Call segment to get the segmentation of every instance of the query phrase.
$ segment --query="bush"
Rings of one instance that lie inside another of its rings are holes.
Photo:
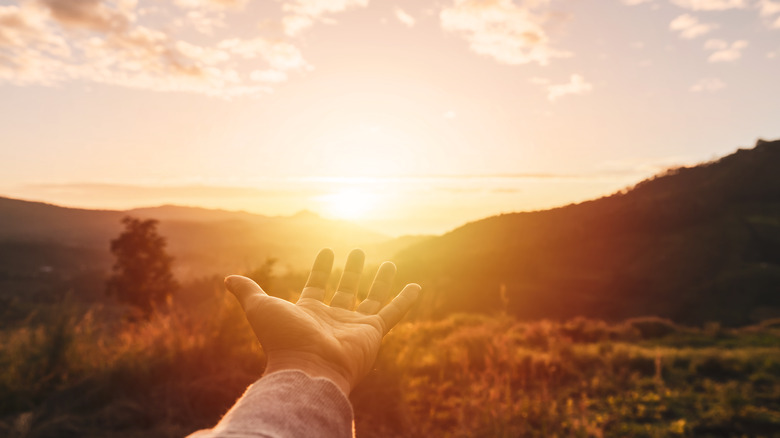
[[[664,318],[654,317],[641,317],[637,318],[627,319],[626,324],[638,331],[642,339],[653,339],[662,338],[676,333],[680,331],[680,328],[670,320]]]

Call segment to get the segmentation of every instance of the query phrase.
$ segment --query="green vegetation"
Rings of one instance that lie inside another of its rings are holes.
[[[724,329],[718,326],[688,329],[658,318],[633,319],[617,324],[579,318],[560,323],[546,321],[524,323],[505,316],[496,317],[455,315],[441,321],[406,324],[391,334],[378,362],[376,374],[352,395],[358,401],[357,430],[361,436],[482,436],[487,437],[552,436],[776,436],[780,428],[780,331],[771,323],[739,329]],[[383,407],[370,400],[389,375],[394,376],[397,387],[384,395]],[[395,414],[393,421],[386,421],[387,409]]]
[[[659,318],[632,319],[616,324],[581,318],[563,322],[520,322],[507,315],[485,316],[460,314],[437,321],[415,321],[400,325],[386,339],[374,372],[352,393],[359,437],[451,436],[775,436],[780,427],[780,323],[776,320],[734,330],[713,323],[700,328],[683,327]],[[189,284],[174,299],[170,312],[153,316],[149,321],[123,323],[119,308],[96,307],[86,311],[64,301],[14,327],[7,327],[0,335],[0,435],[13,437],[80,436],[119,436],[178,437],[199,428],[212,426],[263,368],[263,355],[234,299],[223,292],[218,279]],[[303,277],[275,279],[276,284],[298,284]]]

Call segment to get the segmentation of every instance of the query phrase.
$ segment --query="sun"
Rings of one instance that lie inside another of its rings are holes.
[[[375,206],[376,202],[376,197],[366,191],[359,188],[346,188],[332,193],[320,196],[319,199],[328,215],[339,219],[356,220],[365,218]]]

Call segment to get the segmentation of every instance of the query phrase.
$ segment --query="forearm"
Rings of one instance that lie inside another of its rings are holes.
[[[320,377],[311,377],[300,371],[287,370],[269,373],[252,385],[213,429],[198,431],[189,438],[211,438],[266,437],[270,438],[303,437],[341,438],[353,436],[353,412],[347,396],[333,381]]]

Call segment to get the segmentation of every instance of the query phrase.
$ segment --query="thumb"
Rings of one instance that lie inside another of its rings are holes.
[[[267,295],[258,284],[249,278],[238,275],[229,275],[224,281],[227,288],[237,299],[243,308],[246,309],[249,302],[254,298]]]

